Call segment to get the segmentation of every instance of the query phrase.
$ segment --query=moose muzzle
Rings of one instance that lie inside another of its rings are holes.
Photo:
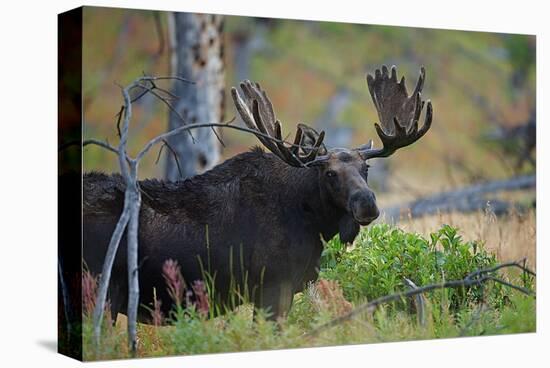
[[[350,196],[349,208],[355,220],[361,225],[367,225],[374,221],[378,217],[380,213],[378,208],[376,204],[376,199],[375,195],[372,191],[368,190],[364,190],[355,193]]]

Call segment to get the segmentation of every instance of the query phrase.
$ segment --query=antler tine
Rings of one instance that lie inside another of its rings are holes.
[[[416,95],[417,93],[421,93],[424,85],[425,77],[425,70],[424,66],[421,66],[421,68],[418,80],[414,92],[413,90],[413,95]]]
[[[251,113],[250,108],[243,100],[235,87],[231,87],[231,95],[234,101],[235,106],[237,110],[243,121],[249,129],[255,129],[256,127]]]
[[[318,154],[325,136],[325,132],[323,131],[322,131],[317,138],[310,152],[305,158],[305,162],[310,162],[314,160]]]
[[[303,124],[298,124],[298,126],[293,144],[286,145],[283,139],[281,123],[276,118],[272,104],[266,93],[261,87],[259,83],[253,83],[247,80],[240,83],[244,98],[240,94],[236,88],[231,88],[231,94],[238,112],[249,129],[256,130],[259,134],[255,134],[262,144],[269,150],[290,165],[298,167],[305,167],[307,163],[313,161],[318,155],[327,152],[323,144],[324,132],[318,133],[313,129]]]
[[[295,137],[293,144],[290,148],[290,152],[291,152],[293,156],[297,156],[299,153],[299,149],[302,142],[303,133],[300,124],[298,124],[298,125]]]
[[[259,130],[254,119],[252,111],[254,107],[250,105],[250,101],[249,97],[246,101],[242,99],[236,88],[232,86],[231,93],[232,97],[234,101],[236,108],[239,114],[248,128],[255,130]],[[246,97],[248,97],[248,90],[244,84],[241,84],[241,87]],[[262,136],[258,136],[258,138],[263,144],[265,138]]]
[[[249,79],[240,84],[249,101],[257,101],[261,108],[259,109],[261,116],[269,135],[273,135],[274,132],[275,116],[272,105],[264,91],[260,87],[259,83],[252,83]]]
[[[265,135],[280,139],[280,138],[273,134],[275,130],[268,120],[268,125],[264,124],[264,119],[261,112],[259,103],[255,98],[253,101],[253,117],[256,127],[259,131]],[[257,136],[260,141],[271,151],[277,155],[281,155],[281,153],[274,142],[268,138],[264,136]]]
[[[406,89],[404,75],[398,83],[396,66],[392,66],[391,75],[385,65],[375,71],[375,76],[367,75],[367,82],[369,90],[380,120],[380,124],[375,124],[376,131],[383,144],[383,148],[377,150],[370,147],[361,147],[357,149],[365,160],[376,157],[387,157],[400,148],[410,145],[422,137],[431,127],[433,112],[431,103],[428,99],[424,125],[419,129],[418,124],[425,102],[420,99],[426,76],[424,67],[421,67],[418,80],[412,95],[409,96]]]

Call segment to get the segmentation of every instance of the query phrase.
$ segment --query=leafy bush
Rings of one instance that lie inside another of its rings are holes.
[[[361,232],[352,249],[346,250],[344,245],[336,237],[327,244],[322,256],[320,277],[338,281],[342,287],[346,298],[353,301],[370,300],[407,289],[404,279],[408,279],[418,286],[442,282],[446,280],[461,279],[474,270],[490,267],[497,263],[496,257],[485,250],[482,242],[464,241],[455,228],[445,225],[438,231],[431,234],[428,240],[417,234],[405,232],[397,228],[381,223]],[[431,293],[441,299],[445,293],[452,311],[456,312],[462,307],[478,302],[485,298],[499,306],[506,300],[508,291],[500,285],[492,285],[453,289]]]

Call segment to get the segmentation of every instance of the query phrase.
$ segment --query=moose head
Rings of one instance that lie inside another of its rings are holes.
[[[384,65],[381,69],[377,69],[374,76],[367,75],[368,87],[381,123],[374,126],[382,143],[382,148],[374,148],[372,140],[368,143],[356,148],[327,148],[323,143],[324,131],[319,133],[307,125],[299,124],[292,145],[283,141],[281,123],[276,118],[271,101],[259,84],[245,81],[240,84],[243,96],[233,87],[231,91],[236,108],[246,125],[257,132],[256,136],[265,147],[289,165],[302,168],[317,168],[319,175],[319,186],[325,199],[346,213],[340,224],[340,235],[343,241],[352,241],[359,229],[359,225],[368,225],[379,216],[375,195],[368,185],[368,160],[380,157],[388,157],[401,148],[410,145],[422,137],[430,129],[433,111],[431,103],[428,99],[423,127],[419,128],[418,122],[425,104],[421,98],[421,94],[425,79],[425,68],[421,68],[419,77],[413,93],[409,97],[405,84],[405,77],[398,81],[396,67],[392,66],[391,71]]]

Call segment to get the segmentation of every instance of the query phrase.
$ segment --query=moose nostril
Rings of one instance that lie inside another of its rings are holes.
[[[351,195],[350,199],[350,203],[353,207],[368,208],[372,207],[376,207],[376,199],[373,193],[371,192],[363,193],[365,192],[359,192],[352,195]]]
[[[350,208],[352,212],[354,217],[358,222],[362,224],[366,224],[371,222],[378,218],[380,213],[377,207],[374,193],[370,192],[359,192],[353,194],[350,198]]]

